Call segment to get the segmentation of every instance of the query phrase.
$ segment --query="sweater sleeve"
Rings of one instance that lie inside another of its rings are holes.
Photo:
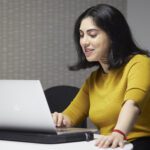
[[[73,126],[80,124],[80,122],[81,122],[88,116],[89,108],[89,99],[88,84],[87,79],[84,84],[82,86],[78,93],[71,103],[63,112],[63,114],[67,115],[71,120],[72,127]]]
[[[132,66],[130,67],[127,79],[127,87],[124,99],[124,102],[128,100],[134,100],[137,105],[139,106],[140,110],[142,110],[144,106],[145,105],[148,98],[147,97],[150,93],[150,60],[149,58],[145,58],[145,59],[138,61],[132,64]]]

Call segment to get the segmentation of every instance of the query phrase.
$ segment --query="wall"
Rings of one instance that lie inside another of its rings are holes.
[[[127,18],[130,26],[132,30],[134,36],[136,40],[139,44],[141,46],[146,49],[149,49],[150,51],[150,9],[149,11],[150,5],[150,1],[148,0],[128,0],[127,3]]]
[[[65,84],[78,86],[79,87],[84,81],[91,71],[92,70],[84,70],[77,72],[72,72],[68,71],[67,66],[74,63],[77,59],[72,38],[73,27],[75,20],[80,13],[88,7],[94,5],[98,3],[110,3],[115,6],[119,8],[125,15],[126,11],[126,0],[61,0],[0,0],[0,79],[37,79],[41,80],[44,89],[56,85]]]

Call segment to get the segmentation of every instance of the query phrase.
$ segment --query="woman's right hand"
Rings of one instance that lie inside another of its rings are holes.
[[[54,112],[52,115],[52,117],[57,128],[58,127],[71,127],[71,121],[68,116],[67,116],[62,113]]]

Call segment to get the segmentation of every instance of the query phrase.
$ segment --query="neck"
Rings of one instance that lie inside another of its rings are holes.
[[[99,62],[102,68],[105,73],[109,73],[109,66],[108,61],[104,61],[100,60]]]
[[[109,65],[107,64],[101,64],[102,67],[104,72],[107,73],[109,73]]]

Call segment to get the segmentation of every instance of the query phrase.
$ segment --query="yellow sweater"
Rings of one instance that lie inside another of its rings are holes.
[[[119,69],[113,69],[107,74],[102,73],[99,69],[91,73],[90,77],[84,83],[79,92],[67,109],[63,113],[69,116],[73,125],[80,123],[84,118],[88,116],[91,120],[97,127],[100,131],[101,134],[106,135],[110,134],[114,128],[117,122],[120,111],[123,104],[126,100],[134,100],[139,107],[141,111],[137,121],[132,130],[128,135],[127,139],[131,140],[135,139],[139,137],[150,136],[150,60],[147,56],[143,55],[136,55],[125,65]]]

